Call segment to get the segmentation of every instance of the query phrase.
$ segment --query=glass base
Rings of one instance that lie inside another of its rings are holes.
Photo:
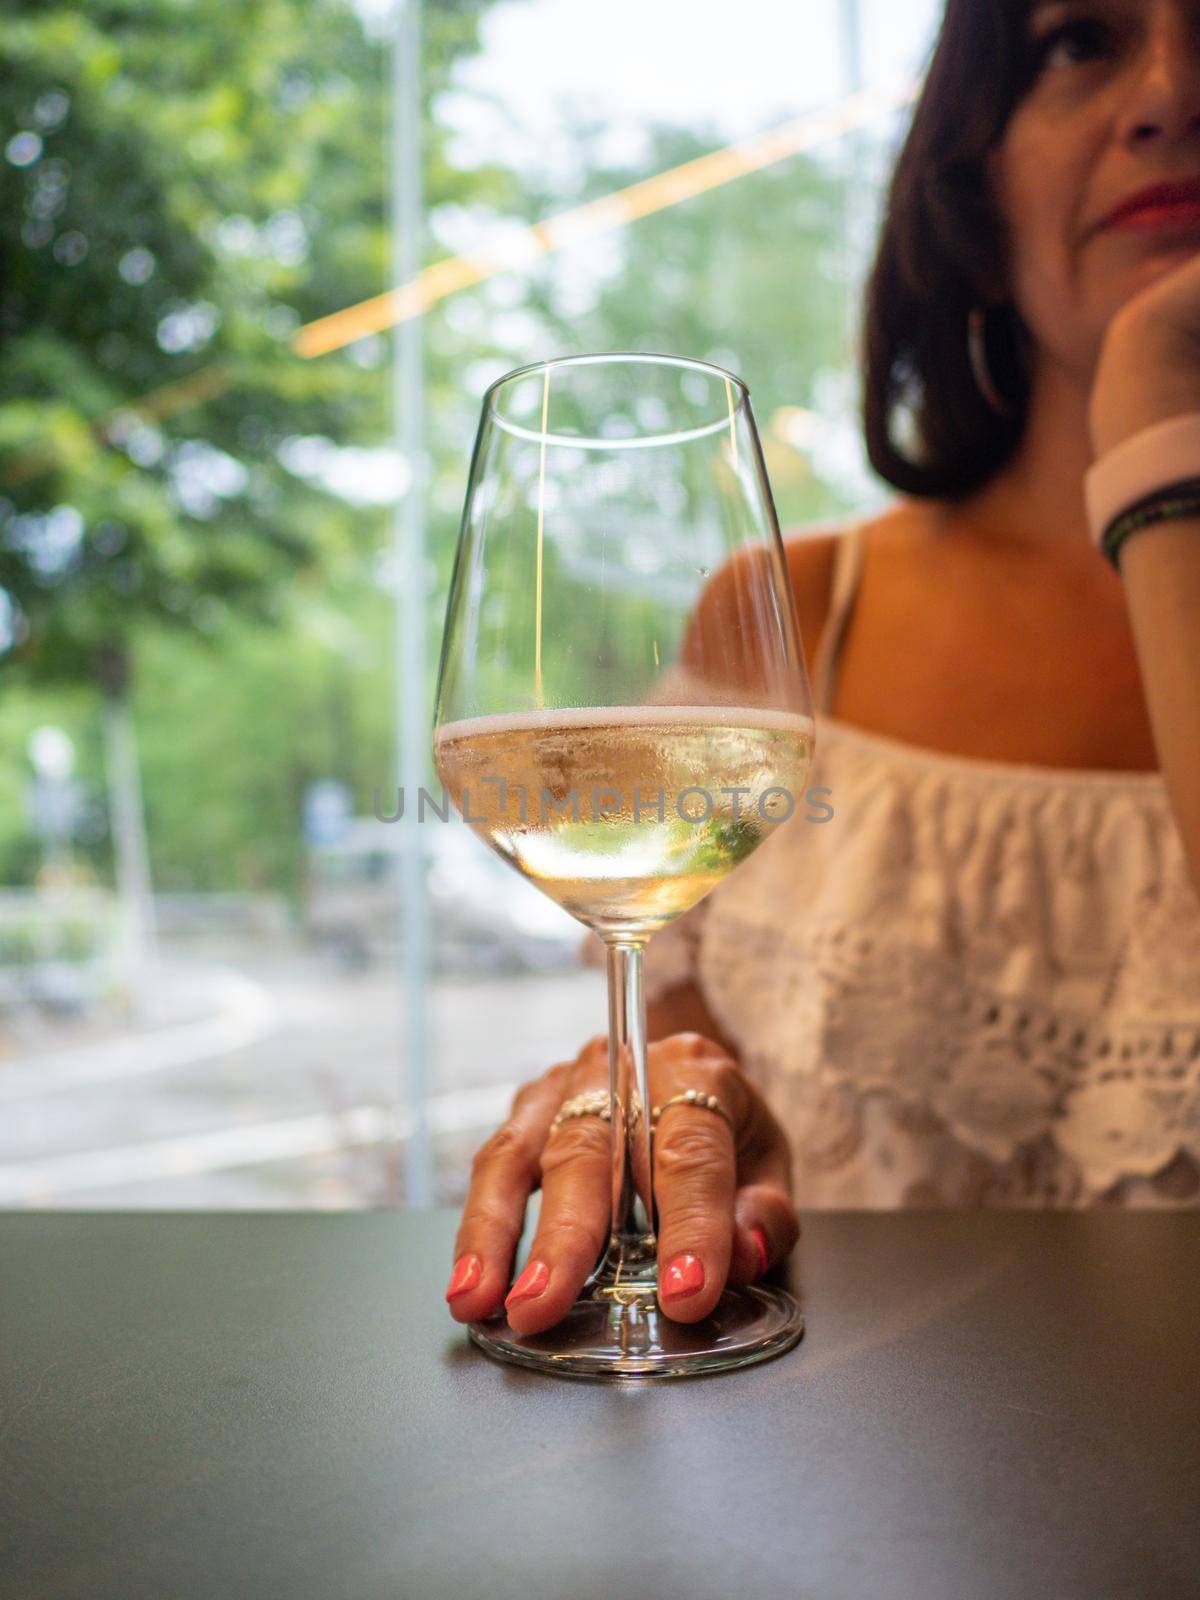
[[[676,1323],[660,1311],[654,1291],[593,1285],[557,1325],[541,1334],[520,1334],[501,1315],[468,1325],[469,1339],[495,1359],[567,1377],[608,1379],[688,1376],[748,1365],[772,1358],[795,1345],[804,1331],[804,1320],[796,1301],[787,1292],[760,1284],[725,1291],[708,1318],[693,1324]]]

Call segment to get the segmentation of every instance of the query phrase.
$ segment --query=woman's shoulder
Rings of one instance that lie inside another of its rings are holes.
[[[872,544],[910,534],[914,517],[921,509],[914,502],[900,499],[866,516],[852,516],[839,521],[821,521],[786,529],[782,535],[802,638],[807,650],[815,650],[829,613],[837,550],[840,541],[856,531],[863,542],[863,558]]]

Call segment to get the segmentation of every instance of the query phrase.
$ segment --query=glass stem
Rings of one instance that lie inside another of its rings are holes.
[[[612,1141],[612,1219],[609,1246],[594,1278],[595,1286],[609,1289],[624,1286],[653,1289],[656,1281],[656,1245],[652,1179],[646,1012],[642,973],[642,942],[607,942],[607,970],[609,1025],[610,1098]],[[645,1215],[639,1215],[639,1178]]]

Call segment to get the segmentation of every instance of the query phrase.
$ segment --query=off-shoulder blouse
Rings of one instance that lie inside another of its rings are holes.
[[[838,655],[861,569],[863,524],[853,524],[838,541],[831,612],[813,669],[816,739],[810,785],[826,786],[834,815],[800,809],[702,902],[651,940],[645,955],[650,996],[690,978],[791,1138],[801,1207],[886,1207],[971,1204],[1043,1206],[1200,1205],[1200,907],[1161,774],[1051,768],[941,753],[857,728],[830,715]]]

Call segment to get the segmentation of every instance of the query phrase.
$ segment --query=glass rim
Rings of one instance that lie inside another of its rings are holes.
[[[485,389],[482,401],[483,412],[503,431],[530,442],[588,450],[618,450],[678,444],[712,435],[732,426],[734,418],[739,412],[749,415],[748,405],[750,392],[744,381],[735,374],[711,362],[666,352],[613,351],[579,353],[532,362],[501,375]],[[630,437],[602,437],[553,433],[524,427],[502,416],[495,403],[495,396],[500,389],[513,381],[557,368],[621,362],[670,367],[700,372],[723,380],[730,403],[727,413],[715,421],[681,431]],[[736,404],[732,401],[731,386],[737,390]]]

